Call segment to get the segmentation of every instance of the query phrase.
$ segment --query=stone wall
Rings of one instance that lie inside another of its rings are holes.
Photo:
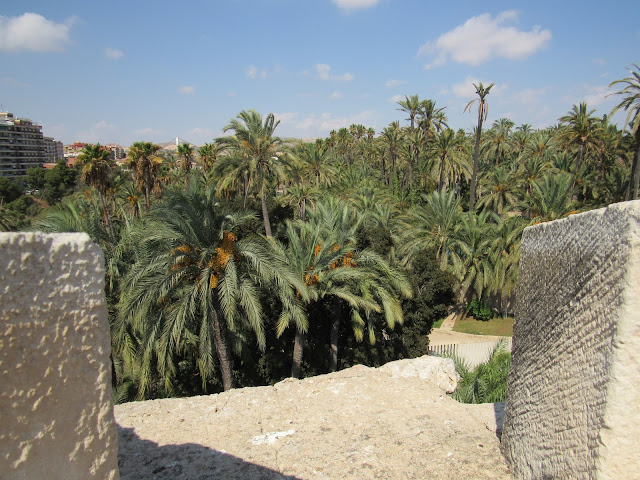
[[[118,479],[117,452],[117,433],[113,413],[110,364],[110,338],[104,291],[104,259],[101,250],[84,234],[47,235],[39,233],[0,233],[0,479]]]
[[[640,246],[640,201],[624,203],[527,228],[523,236],[513,342],[513,356],[501,449],[517,479],[625,479],[640,478],[640,457],[637,443],[640,438]]]

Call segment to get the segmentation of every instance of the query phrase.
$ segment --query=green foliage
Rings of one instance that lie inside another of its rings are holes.
[[[14,180],[4,177],[0,177],[0,203],[8,203],[18,199],[23,193],[23,189],[22,185],[18,182]]]
[[[51,205],[58,203],[66,196],[70,195],[74,192],[78,178],[78,170],[68,167],[63,159],[59,160],[54,168],[45,171],[43,176],[44,180],[44,190],[42,193],[43,198]],[[35,181],[39,179],[41,172],[34,173]]]
[[[489,321],[493,317],[493,313],[490,307],[481,299],[474,298],[468,303],[466,311],[472,315],[476,320],[485,321]]]
[[[492,351],[487,362],[481,364],[472,370],[458,357],[453,357],[457,372],[460,376],[460,381],[452,396],[456,400],[462,403],[474,403],[472,404],[502,402],[506,400],[509,372],[511,364],[511,353],[506,351],[501,341]]]

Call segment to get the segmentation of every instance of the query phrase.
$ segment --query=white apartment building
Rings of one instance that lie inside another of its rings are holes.
[[[42,132],[42,127],[27,119],[19,118],[14,118],[13,114],[8,112],[0,112],[0,176],[13,177],[25,176],[29,167],[40,166],[47,161],[44,138]]]

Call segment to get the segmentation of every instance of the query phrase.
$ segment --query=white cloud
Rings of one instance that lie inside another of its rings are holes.
[[[443,88],[439,90],[438,95],[444,96],[448,94],[449,93],[448,89],[444,88]]]
[[[391,78],[385,83],[385,87],[398,87],[403,85],[407,83],[406,81],[402,80],[395,79]]]
[[[605,66],[607,63],[606,59],[602,58],[596,58],[591,61],[596,65],[601,66]]]
[[[10,17],[0,16],[0,50],[17,52],[23,50],[38,52],[59,52],[65,49],[69,41],[69,31],[71,26],[75,21],[77,17],[71,17],[64,23],[56,23],[36,13],[25,13],[20,17]]]
[[[442,35],[434,42],[427,42],[418,50],[418,55],[426,54],[437,55],[434,61],[424,68],[430,68],[444,64],[450,58],[456,62],[476,66],[486,62],[496,57],[511,59],[523,59],[548,45],[552,37],[550,30],[541,30],[539,26],[534,26],[531,31],[521,31],[514,27],[506,25],[518,21],[518,14],[514,11],[505,11],[493,18],[488,14],[484,14],[468,19],[465,23]]]
[[[381,1],[379,0],[332,0],[339,8],[346,11],[350,11],[358,9],[367,8],[373,7]]]
[[[402,100],[404,100],[405,96],[400,94],[396,94],[389,98],[388,101],[392,103],[396,103]]]
[[[89,130],[77,132],[76,137],[80,142],[94,143],[98,142],[104,144],[112,140],[110,136],[112,133],[116,131],[116,127],[103,120],[89,127]]]
[[[117,60],[123,57],[124,56],[124,52],[122,50],[109,48],[105,48],[104,50],[104,54],[106,58],[113,60]]]
[[[257,66],[253,65],[249,65],[246,70],[245,72],[247,77],[251,79],[266,78],[267,78],[268,74],[267,70],[265,69],[259,69]]]
[[[342,93],[338,91],[334,91],[334,92],[330,94],[329,98],[333,100],[341,99],[343,97]]]
[[[183,85],[178,88],[178,93],[184,95],[191,95],[195,93],[195,87],[193,86],[187,85]]]
[[[594,107],[599,105],[607,101],[606,97],[615,91],[610,90],[608,86],[600,86],[584,85],[586,92],[581,100],[587,103],[589,107]]]
[[[492,82],[483,81],[472,77],[467,77],[465,80],[459,83],[452,85],[451,90],[454,95],[461,98],[467,98],[470,100],[477,96],[474,84],[479,85],[480,82],[486,87]],[[494,98],[496,94],[504,92],[505,86],[494,85],[489,92]]]
[[[238,94],[234,91],[229,91],[227,94],[228,97],[236,97],[237,95]]]
[[[288,112],[287,113],[275,114],[276,118],[281,120],[281,126],[286,135],[325,136],[332,130],[337,130],[343,127],[347,127],[353,124],[362,124],[368,127],[375,127],[376,112],[372,110],[366,110],[350,116],[337,117],[330,113],[312,114],[300,119],[298,113]]]
[[[350,73],[345,73],[341,75],[332,75],[330,66],[326,64],[317,64],[312,67],[312,72],[306,71],[303,73],[317,79],[323,80],[344,81],[351,81],[356,77]]]

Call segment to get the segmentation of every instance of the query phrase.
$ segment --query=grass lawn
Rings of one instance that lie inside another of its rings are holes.
[[[480,335],[511,336],[513,335],[513,327],[514,319],[511,317],[495,317],[488,321],[479,321],[472,317],[468,317],[461,320],[457,320],[453,329],[456,332]]]
[[[433,323],[433,327],[431,328],[440,328],[445,319],[446,318],[441,318]]]

